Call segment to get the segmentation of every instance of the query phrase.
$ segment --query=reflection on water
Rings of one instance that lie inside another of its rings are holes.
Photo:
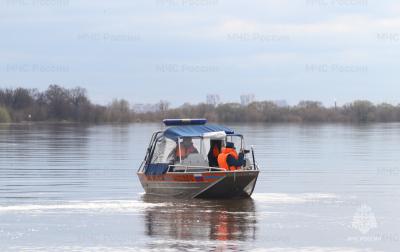
[[[210,240],[227,241],[231,240],[250,241],[256,239],[256,222],[257,224],[255,204],[252,199],[245,199],[240,201],[224,200],[196,200],[174,201],[171,199],[167,201],[173,205],[166,205],[159,207],[147,209],[145,212],[146,235],[153,237],[160,237],[164,239],[195,240]],[[165,199],[156,198],[148,196],[143,197],[144,202],[152,203],[165,202]]]
[[[239,246],[234,241],[247,242],[252,242],[256,240],[257,223],[256,208],[253,199],[244,199],[240,201],[224,200],[204,200],[200,199],[188,200],[175,200],[143,195],[143,201],[149,203],[169,202],[169,204],[158,207],[146,209],[144,218],[146,235],[159,241],[159,243],[150,242],[146,245],[150,249],[163,248],[167,247],[180,250],[192,250],[200,247],[203,251],[216,251],[239,250]],[[207,244],[201,244],[202,240]]]
[[[400,182],[400,124],[342,125],[230,125],[245,135],[247,145],[255,145],[256,155],[261,171],[252,199],[238,201],[210,200],[194,200],[178,201],[171,199],[149,197],[144,194],[135,173],[144,156],[144,152],[152,132],[161,128],[160,124],[107,125],[87,126],[72,124],[30,124],[8,125],[0,124],[0,251],[111,251],[285,251],[397,251],[400,246]]]

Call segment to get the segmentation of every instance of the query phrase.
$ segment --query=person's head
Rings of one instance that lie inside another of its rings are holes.
[[[233,142],[226,142],[226,148],[236,149],[235,148],[235,146]]]
[[[186,147],[192,146],[193,144],[192,139],[190,138],[183,138],[183,140],[182,145]]]

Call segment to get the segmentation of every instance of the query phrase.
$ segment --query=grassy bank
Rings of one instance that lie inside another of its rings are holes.
[[[0,107],[0,123],[7,123],[11,122],[11,117],[7,109],[3,107]]]

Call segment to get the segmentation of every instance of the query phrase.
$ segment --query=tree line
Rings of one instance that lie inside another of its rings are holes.
[[[106,106],[95,104],[91,102],[85,89],[79,87],[69,89],[56,85],[50,85],[46,91],[40,91],[36,89],[16,88],[0,89],[0,122],[47,121],[61,122],[59,121],[89,123],[126,122],[159,122],[165,118],[205,118],[213,122],[267,122],[271,123],[280,122],[312,123],[327,122],[351,122],[356,123],[379,122],[400,122],[400,105],[395,106],[387,103],[375,104],[369,101],[360,100],[349,103],[339,107],[325,107],[321,102],[313,101],[302,101],[294,106],[278,106],[272,101],[261,101],[253,102],[245,106],[237,103],[225,103],[217,105],[213,105],[202,103],[196,105],[186,104],[176,108],[171,108],[169,102],[161,101],[155,105],[153,110],[142,112],[134,110],[126,100],[115,100]]]

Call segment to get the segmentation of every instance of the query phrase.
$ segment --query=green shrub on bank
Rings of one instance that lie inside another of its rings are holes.
[[[11,118],[9,113],[7,109],[2,107],[0,107],[0,123],[7,123],[11,122]]]

